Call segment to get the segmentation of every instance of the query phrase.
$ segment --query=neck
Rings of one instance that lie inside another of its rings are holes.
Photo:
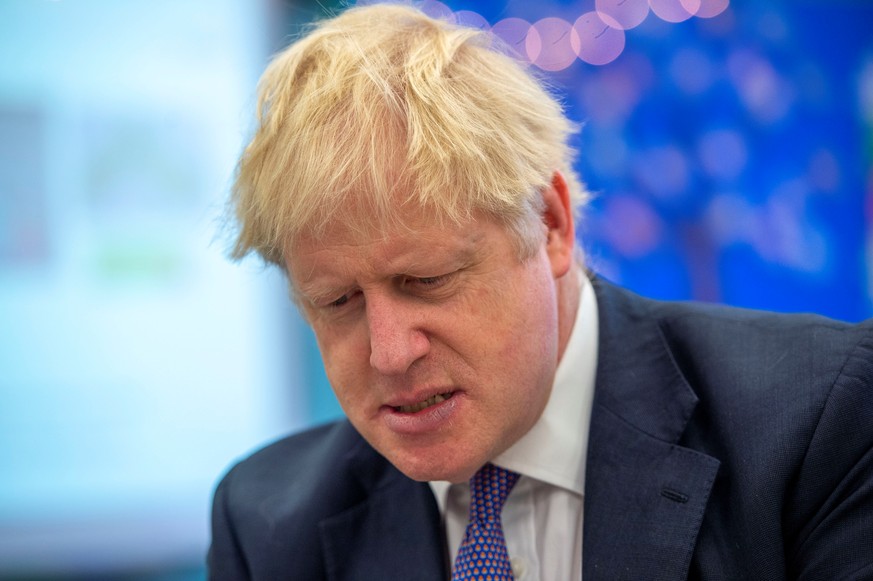
[[[574,261],[569,270],[561,277],[557,281],[558,333],[558,363],[562,360],[567,345],[575,322],[579,305],[581,290],[581,265]]]

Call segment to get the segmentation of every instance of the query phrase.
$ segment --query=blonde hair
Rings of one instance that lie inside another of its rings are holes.
[[[587,197],[572,168],[573,152],[566,141],[575,130],[557,102],[523,65],[504,52],[491,34],[432,18],[409,6],[381,4],[350,9],[317,25],[314,30],[275,56],[259,83],[258,126],[239,163],[229,207],[239,226],[231,256],[237,260],[255,250],[266,262],[284,267],[284,256],[301,233],[318,236],[330,221],[339,220],[354,231],[389,223],[403,223],[404,205],[416,204],[438,219],[460,220],[481,212],[498,218],[512,231],[521,256],[530,255],[542,239],[540,190],[549,186],[556,169],[564,174],[575,206]]]

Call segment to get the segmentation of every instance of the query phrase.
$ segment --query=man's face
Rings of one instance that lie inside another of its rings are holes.
[[[406,475],[417,480],[466,480],[486,462],[509,447],[533,426],[547,402],[558,361],[558,323],[554,259],[547,250],[545,229],[541,246],[532,258],[521,261],[507,231],[493,219],[481,218],[458,225],[439,225],[421,212],[409,216],[405,226],[354,236],[341,224],[334,224],[317,240],[307,236],[297,241],[286,265],[304,312],[314,329],[331,385],[349,420],[367,441]]]

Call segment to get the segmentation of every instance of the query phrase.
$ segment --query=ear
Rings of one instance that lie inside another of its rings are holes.
[[[575,233],[572,208],[568,186],[562,174],[556,170],[553,176],[551,185],[543,190],[542,196],[545,206],[543,212],[543,221],[547,228],[547,240],[546,249],[551,264],[553,276],[558,279],[568,272],[574,259]]]

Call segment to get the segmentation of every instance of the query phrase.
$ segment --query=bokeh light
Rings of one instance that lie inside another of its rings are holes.
[[[729,7],[729,0],[701,0],[699,8],[694,15],[700,18],[713,18],[723,13]]]
[[[593,11],[584,14],[577,19],[573,26],[572,42],[574,50],[580,59],[590,64],[597,65],[604,65],[616,60],[623,50],[625,45],[625,32],[609,16]]]
[[[456,22],[460,25],[487,31],[490,27],[489,22],[483,16],[476,12],[467,10],[459,10],[454,13]]]
[[[678,23],[689,19],[694,16],[699,9],[701,4],[701,0],[648,0],[653,13],[663,20],[672,23]]]
[[[705,132],[700,139],[698,150],[700,165],[713,179],[722,182],[731,182],[737,179],[746,168],[748,157],[748,148],[742,135],[737,129],[719,129]]]
[[[615,61],[625,48],[626,38],[624,33],[641,25],[650,13],[669,23],[680,23],[695,16],[710,19],[725,12],[729,5],[729,0],[595,0],[595,10],[584,13],[577,18],[572,25],[563,17],[549,16],[539,19],[532,25],[525,19],[513,16],[497,21],[492,27],[488,20],[479,13],[471,10],[452,11],[448,5],[437,0],[425,0],[417,5],[426,14],[482,30],[492,29],[504,42],[514,57],[527,61],[545,71],[556,72],[570,68],[577,58],[590,65],[601,66]],[[701,75],[694,76],[694,68],[686,75],[690,91],[694,91],[693,85],[701,86],[707,79]],[[357,0],[356,4],[372,4],[381,0]]]
[[[530,23],[525,20],[520,18],[510,17],[501,20],[495,23],[491,29],[494,34],[502,40],[515,56],[523,58],[527,56],[527,48],[526,50],[527,37],[532,28]]]
[[[613,195],[606,203],[606,208],[603,220],[604,232],[606,236],[618,251],[623,255],[630,258],[641,257],[653,251],[662,241],[663,224],[661,220],[651,207],[636,197],[627,195]]]
[[[653,81],[654,72],[649,62],[634,55],[629,55],[629,57],[610,67],[595,69],[584,82],[577,85],[576,92],[581,105],[588,113],[591,123],[596,125],[616,128],[627,122],[643,97],[644,93]]]
[[[614,20],[614,25],[625,30],[634,28],[642,23],[649,13],[649,0],[596,0],[595,5],[596,11],[611,18],[610,25]]]
[[[687,194],[689,190],[691,165],[684,150],[672,143],[667,143],[639,151],[634,160],[633,165],[634,174],[642,189],[663,200],[670,200],[681,197]]]
[[[568,68],[576,59],[577,55],[571,42],[572,24],[562,19],[554,17],[548,17],[535,22],[532,28],[537,34],[528,34],[526,42],[526,51],[531,62],[540,68],[547,71],[558,71]]]
[[[776,69],[772,62],[756,52],[744,48],[733,51],[728,58],[727,69],[743,103],[750,114],[762,124],[772,124],[780,121],[789,115],[795,100],[795,89]]]
[[[423,0],[418,6],[420,10],[431,17],[444,19],[451,21],[455,20],[455,14],[449,6],[437,0]]]

